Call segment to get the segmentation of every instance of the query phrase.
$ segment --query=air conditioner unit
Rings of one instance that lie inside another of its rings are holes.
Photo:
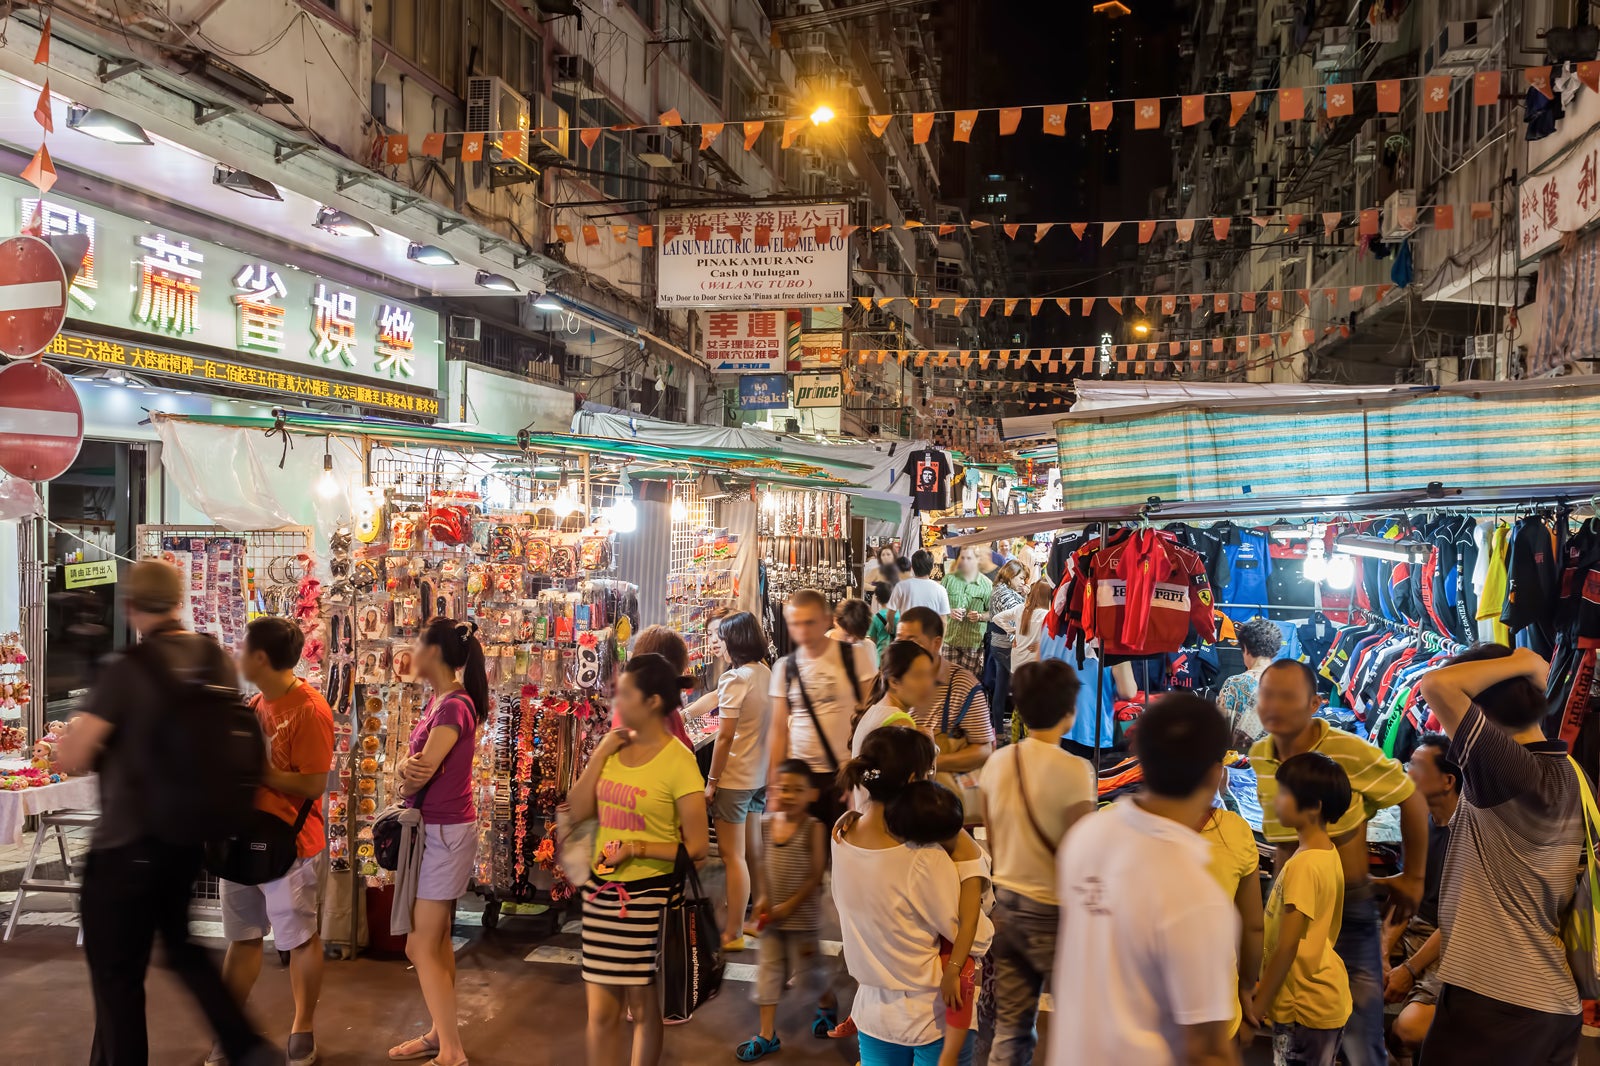
[[[1319,69],[1329,69],[1337,66],[1354,45],[1354,35],[1349,26],[1336,25],[1325,28],[1317,44],[1315,66]]]
[[[527,131],[531,124],[530,103],[498,77],[469,76],[466,104],[466,133],[485,133],[485,156],[494,162],[507,158],[502,147],[502,134],[512,131]],[[527,162],[527,146],[525,138],[522,149],[515,157],[517,161]]]
[[[1416,229],[1417,211],[1417,193],[1412,189],[1396,189],[1386,198],[1381,208],[1381,234],[1385,241],[1402,239]],[[1402,225],[1401,216],[1403,212],[1406,216],[1406,224]]]
[[[664,131],[642,132],[636,144],[635,154],[640,161],[653,168],[665,168],[677,166],[677,147],[670,135]]]
[[[479,342],[481,334],[481,320],[475,317],[451,314],[448,318],[448,338],[454,340]]]
[[[825,56],[830,54],[827,31],[810,31],[799,33],[793,36],[789,49],[794,55],[811,56]]]
[[[587,58],[575,55],[557,54],[554,58],[554,88],[583,99],[597,98],[603,95],[596,90],[593,66]]]
[[[541,94],[537,99],[537,112],[534,125],[537,130],[529,146],[530,161],[545,164],[550,164],[571,158],[570,116],[548,96]]]
[[[1470,72],[1483,60],[1488,58],[1497,51],[1497,43],[1494,39],[1494,19],[1477,19],[1445,23],[1438,36],[1424,51],[1423,63],[1424,71],[1432,73],[1455,72]]]
[[[787,112],[787,97],[781,93],[768,93],[759,95],[754,98],[755,118],[765,118],[784,117]]]
[[[826,175],[827,165],[825,158],[821,152],[810,150],[802,150],[800,154],[801,169],[803,174],[821,176]]]
[[[1382,141],[1386,133],[1386,125],[1381,119],[1373,118],[1363,123],[1352,143],[1352,161],[1361,164],[1370,164],[1376,161],[1379,155]]]
[[[1508,374],[1511,349],[1510,339],[1504,334],[1491,334],[1468,337],[1465,343],[1462,362],[1462,377],[1471,380],[1504,380]]]

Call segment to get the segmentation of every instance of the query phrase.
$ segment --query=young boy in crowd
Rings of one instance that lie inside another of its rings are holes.
[[[1263,971],[1247,1016],[1252,1025],[1273,1024],[1275,1061],[1292,1066],[1332,1066],[1352,1007],[1348,974],[1334,947],[1340,929],[1345,886],[1340,858],[1326,827],[1343,816],[1353,798],[1349,778],[1335,760],[1318,752],[1306,752],[1284,760],[1276,771],[1275,810],[1281,825],[1296,831],[1298,848],[1278,873],[1266,910]]]
[[[820,964],[820,891],[827,860],[826,830],[807,810],[817,798],[809,765],[804,760],[790,759],[781,762],[775,779],[768,785],[768,810],[761,820],[763,895],[754,904],[759,927],[758,966],[754,997],[759,1009],[759,1034],[737,1046],[736,1057],[743,1062],[754,1062],[782,1048],[776,1033],[776,1012],[784,986],[791,977],[804,988],[821,985],[812,1034],[824,1038],[837,1019],[837,1000],[826,986]]]

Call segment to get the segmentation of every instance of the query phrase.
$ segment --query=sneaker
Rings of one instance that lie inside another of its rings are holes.
[[[289,1038],[286,1047],[288,1066],[314,1066],[318,1059],[314,1035],[310,1033],[292,1033]]]

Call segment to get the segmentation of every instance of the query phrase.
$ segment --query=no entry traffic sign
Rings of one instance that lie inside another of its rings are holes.
[[[60,331],[66,315],[68,279],[60,260],[50,246],[42,240],[28,236],[19,236],[0,242],[0,352],[13,357],[30,357],[44,350]]]
[[[49,365],[21,362],[0,368],[0,470],[27,481],[49,481],[68,471],[79,453],[84,433],[83,411],[77,395],[66,376]]]

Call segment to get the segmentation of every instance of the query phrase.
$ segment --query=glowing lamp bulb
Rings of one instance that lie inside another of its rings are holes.
[[[1341,553],[1337,553],[1329,559],[1327,564],[1326,581],[1331,588],[1338,590],[1345,590],[1352,587],[1355,577],[1355,567],[1354,560],[1348,555]]]
[[[1324,554],[1318,553],[1309,554],[1303,563],[1303,577],[1311,583],[1320,584],[1326,579],[1328,572],[1328,559]]]
[[[819,104],[809,117],[814,125],[820,126],[833,120],[837,116],[832,108],[825,104]]]
[[[618,533],[630,533],[635,531],[637,527],[637,510],[632,499],[628,497],[620,497],[612,506],[609,513],[609,519],[612,529]]]
[[[334,474],[331,454],[325,454],[322,474],[316,483],[315,490],[318,497],[324,500],[331,500],[339,494],[339,485]]]
[[[680,498],[675,497],[672,502],[670,511],[671,519],[675,522],[682,522],[687,520],[688,516],[688,509],[686,503]]]

